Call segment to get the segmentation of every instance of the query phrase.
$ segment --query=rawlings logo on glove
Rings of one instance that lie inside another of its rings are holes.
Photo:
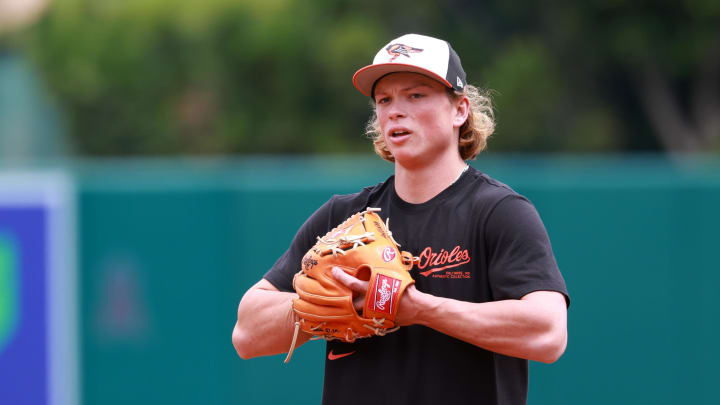
[[[377,283],[380,287],[376,289],[375,299],[376,301],[373,308],[387,314],[392,315],[393,303],[397,301],[396,297],[402,280],[395,279],[379,274],[377,278]],[[386,304],[390,301],[390,306],[386,309]],[[388,281],[392,279],[392,288],[391,286],[391,282]]]
[[[298,318],[292,343],[285,362],[288,362],[293,353],[299,329],[312,334],[314,339],[338,339],[348,342],[377,335],[381,336],[399,329],[395,321],[398,304],[406,288],[414,282],[409,272],[417,258],[407,252],[399,252],[399,245],[393,238],[388,226],[389,222],[384,223],[376,213],[380,208],[370,208],[355,214],[322,237],[318,237],[317,243],[303,257],[300,271],[294,276],[293,285],[300,298],[293,300],[293,310]],[[332,267],[338,267],[350,275],[369,282],[362,314],[358,314],[353,305],[352,291],[332,276]]]

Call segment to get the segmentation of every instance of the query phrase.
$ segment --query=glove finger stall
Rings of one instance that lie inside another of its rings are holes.
[[[293,300],[293,310],[302,318],[308,320],[324,321],[331,320],[343,320],[348,321],[356,319],[356,314],[348,310],[347,307],[340,307],[319,305],[302,299]]]
[[[317,280],[307,277],[303,275],[299,275],[295,280],[295,288],[299,295],[301,290],[302,291],[308,294],[321,295],[331,297],[343,297],[351,294],[350,290],[346,287],[339,285],[333,287],[324,285]],[[339,284],[336,281],[335,284]]]

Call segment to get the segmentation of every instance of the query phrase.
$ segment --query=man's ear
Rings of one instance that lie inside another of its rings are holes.
[[[453,126],[458,128],[462,126],[467,120],[468,116],[470,112],[470,106],[469,97],[465,96],[458,100],[455,106],[455,116],[453,120]]]

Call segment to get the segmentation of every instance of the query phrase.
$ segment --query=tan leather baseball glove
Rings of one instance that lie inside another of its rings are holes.
[[[399,303],[405,289],[414,282],[409,272],[417,258],[407,252],[399,250],[399,245],[393,238],[388,226],[390,222],[384,223],[376,213],[380,208],[370,208],[355,214],[322,237],[318,237],[317,243],[302,258],[301,270],[294,276],[293,285],[300,298],[293,300],[293,310],[299,320],[295,324],[295,334],[285,362],[288,362],[293,353],[299,329],[313,335],[313,339],[340,340],[352,343],[355,339],[384,335],[399,328],[395,321]],[[354,277],[369,282],[362,314],[358,314],[353,305],[352,291],[333,277],[331,272],[333,267],[338,267]]]

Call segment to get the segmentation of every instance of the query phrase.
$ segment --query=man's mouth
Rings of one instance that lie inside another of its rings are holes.
[[[396,129],[390,131],[390,137],[399,137],[403,136],[408,135],[412,132],[406,129]]]

